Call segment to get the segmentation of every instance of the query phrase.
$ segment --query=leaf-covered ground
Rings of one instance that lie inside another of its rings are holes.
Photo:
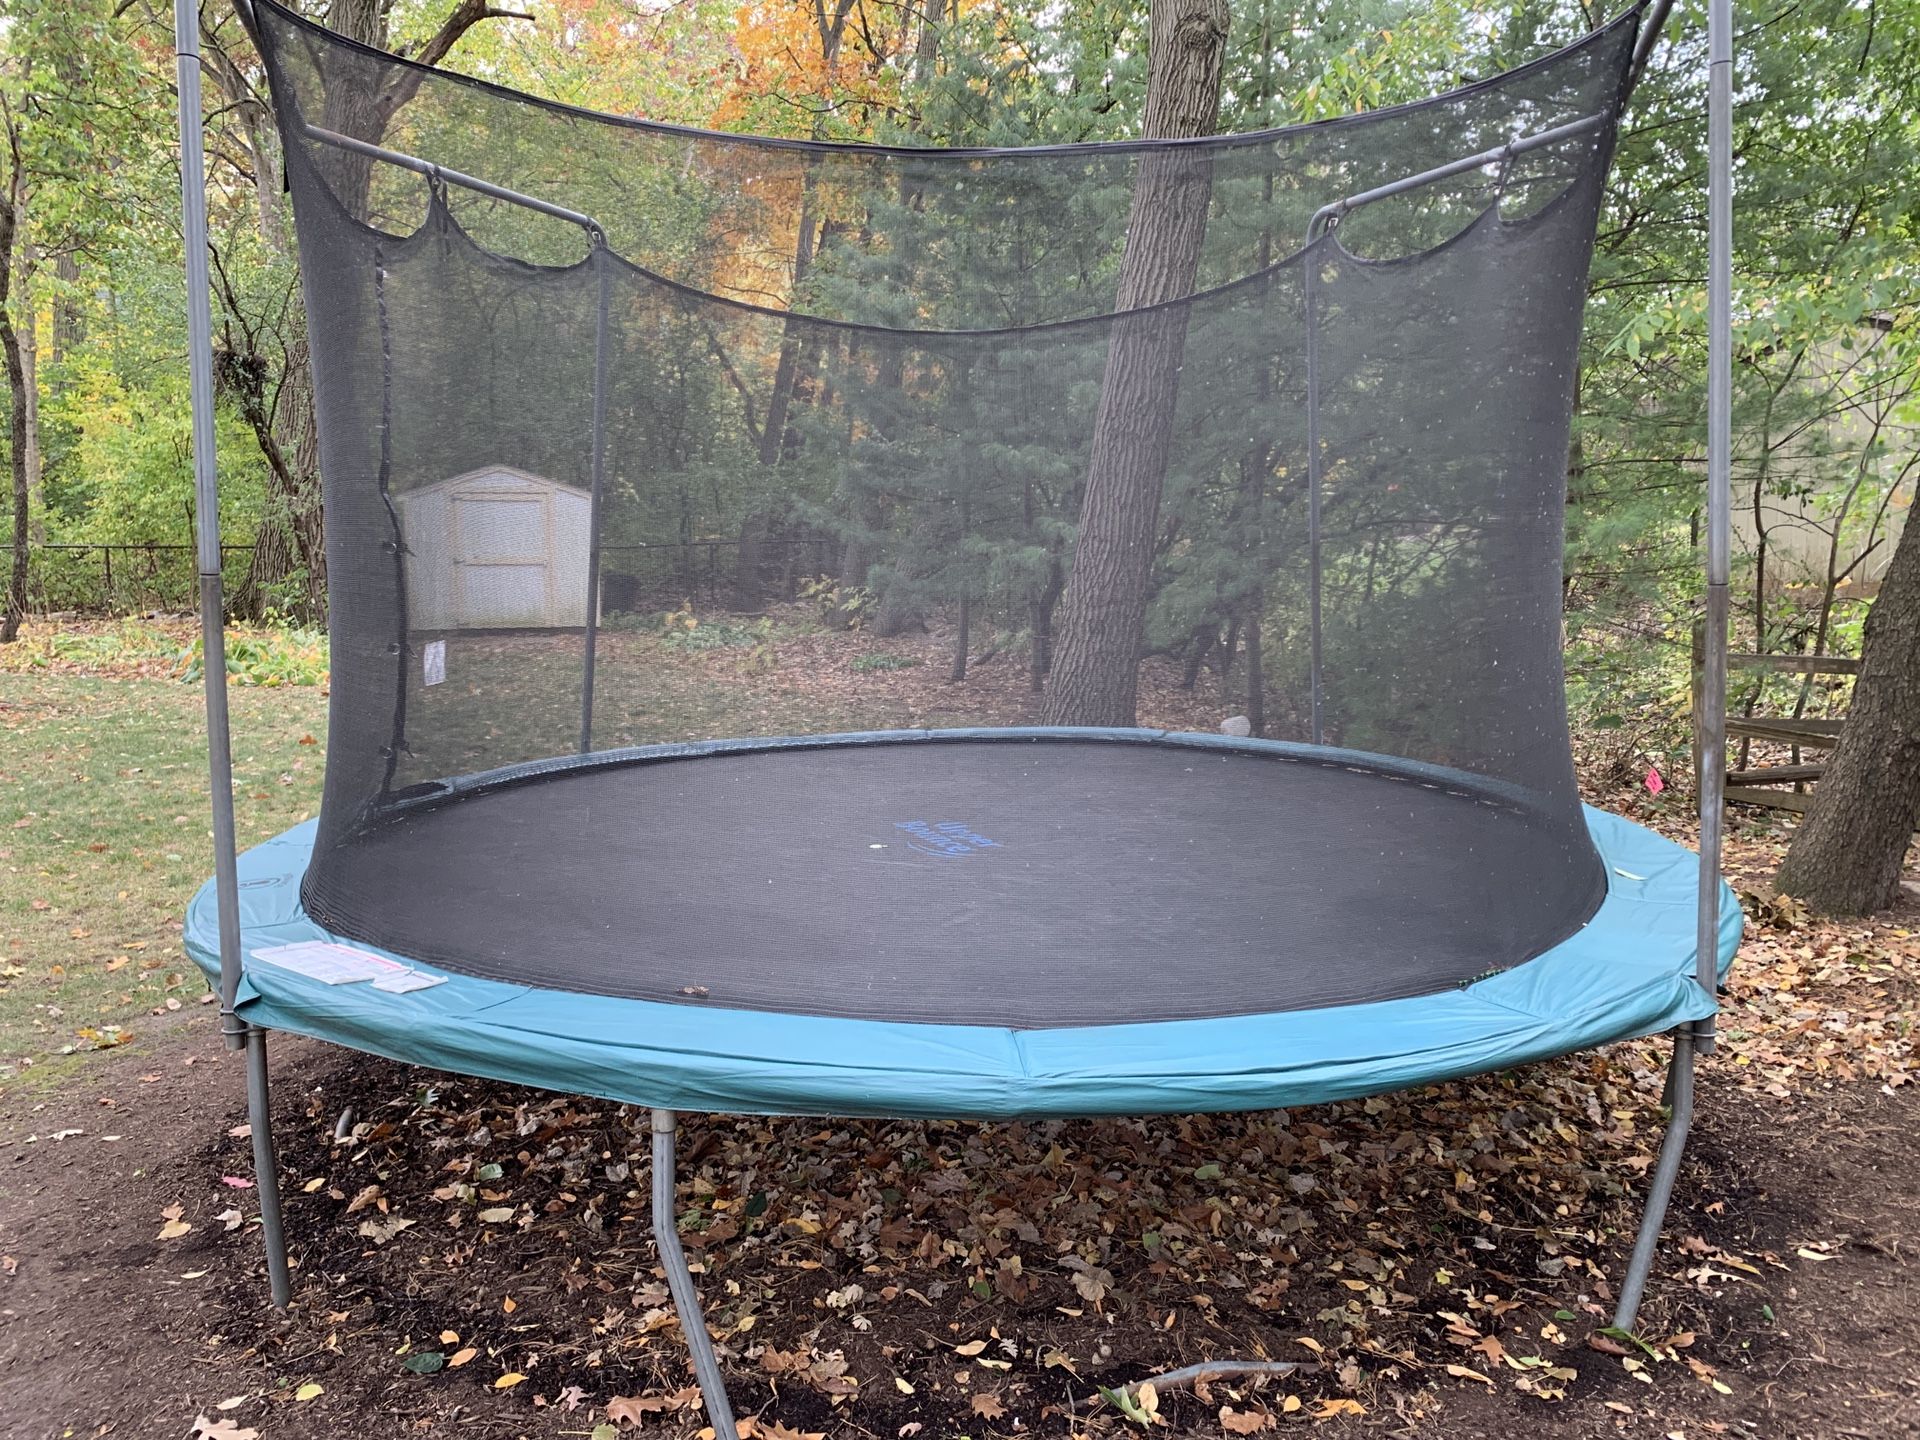
[[[1223,1435],[1315,1426],[1330,1434],[1890,1436],[1920,1432],[1920,1366],[1905,1340],[1920,1194],[1910,1170],[1920,903],[1857,925],[1817,922],[1767,890],[1787,829],[1769,817],[1739,817],[1727,859],[1751,917],[1672,1224],[1642,1318],[1644,1344],[1596,1348],[1660,1134],[1661,1041],[1637,1042],[1457,1084],[1291,1112],[1030,1124],[685,1118],[678,1210],[738,1406],[762,1436]],[[21,1434],[284,1436],[693,1434],[704,1421],[646,1228],[646,1117],[625,1107],[419,1071],[302,1042],[280,1042],[277,1098],[297,1303],[284,1319],[266,1311],[237,1064],[212,1045],[208,1012],[190,1005],[185,1026],[158,1004],[124,1022],[131,1041],[61,1086],[0,1093],[0,1407]],[[952,702],[931,641],[879,648],[854,637],[803,635],[782,641],[823,677],[819,706],[919,723]],[[1286,1377],[1169,1388],[1128,1416],[1099,1392],[1203,1358],[1288,1360],[1308,1367]],[[1589,797],[1688,841],[1689,800],[1588,771]],[[763,663],[720,649],[668,657],[694,700]],[[87,690],[41,696],[44,724],[77,724],[105,701]],[[1148,702],[1174,724],[1218,723],[1168,678]],[[26,931],[29,966],[62,942],[52,929]],[[854,670],[853,658],[885,650],[923,663]],[[1019,674],[979,679],[1018,706]],[[115,681],[143,714],[153,695]]]
[[[1132,1427],[1098,1391],[1205,1358],[1288,1359],[1318,1368],[1281,1380],[1158,1395],[1157,1414],[1178,1431],[1243,1433],[1312,1420],[1445,1414],[1448,1391],[1496,1392],[1515,1419],[1559,1405],[1638,1415],[1649,1394],[1694,1389],[1686,1404],[1726,1425],[1753,1411],[1756,1355],[1783,1338],[1768,1299],[1780,1281],[1845,1249],[1843,1229],[1815,1210],[1760,1220],[1766,1157],[1700,1148],[1688,1169],[1695,1193],[1642,1316],[1647,1348],[1595,1352],[1663,1122],[1658,1106],[1664,1045],[1649,1041],[1458,1084],[1310,1109],[1237,1116],[1014,1124],[689,1118],[679,1216],[743,1411],[785,1431],[887,1434],[1123,1433]],[[301,1239],[304,1307],[368,1338],[311,1366],[315,1379],[368,1364],[429,1375],[396,1394],[427,1410],[448,1394],[577,1415],[579,1424],[699,1422],[684,1351],[645,1231],[645,1114],[625,1108],[357,1060],[331,1066],[285,1131],[290,1220]],[[1778,905],[1755,924],[1703,1105],[1768,1110],[1905,1083],[1915,1058],[1911,1030],[1919,949],[1909,922],[1818,928]],[[1768,840],[1742,840],[1736,869],[1769,865]],[[235,1294],[248,1334],[255,1295]],[[335,1122],[349,1106],[357,1122],[343,1140]],[[220,1249],[251,1262],[237,1234]],[[218,1165],[245,1168],[237,1142]]]

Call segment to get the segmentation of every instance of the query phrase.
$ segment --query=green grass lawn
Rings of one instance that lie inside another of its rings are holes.
[[[11,670],[0,671],[0,1085],[59,1073],[58,1057],[138,1037],[142,1016],[195,1003],[206,989],[181,947],[181,915],[212,863],[201,686],[176,677],[133,678]],[[320,686],[232,689],[237,818],[243,846],[277,832],[316,810],[323,760],[325,702]]]

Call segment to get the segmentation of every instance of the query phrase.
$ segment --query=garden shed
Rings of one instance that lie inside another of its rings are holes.
[[[413,630],[581,627],[585,624],[589,581],[591,498],[589,491],[505,465],[490,465],[394,496],[407,552],[408,625]]]

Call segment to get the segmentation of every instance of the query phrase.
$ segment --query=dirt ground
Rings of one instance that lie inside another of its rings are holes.
[[[0,1102],[0,1433],[12,1440],[75,1437],[571,1436],[696,1431],[701,1421],[637,1215],[609,1212],[591,1234],[538,1241],[544,1228],[375,1244],[366,1237],[467,1164],[445,1132],[484,1112],[535,1121],[529,1145],[574,1123],[632,1132],[633,1169],[643,1170],[636,1117],[602,1105],[589,1121],[537,1107],[578,1103],[418,1072],[283,1036],[276,1044],[276,1106],[299,1274],[290,1315],[269,1311],[249,1191],[240,1059],[220,1049],[209,1009],[201,1008],[133,1050],[104,1056],[52,1098]],[[1875,1437],[1920,1436],[1920,1353],[1913,1329],[1920,1236],[1920,1178],[1912,1161],[1920,1104],[1915,1088],[1835,1083],[1763,1108],[1708,1063],[1697,1129],[1645,1315],[1660,1350],[1630,1364],[1583,1344],[1628,1234],[1616,1227],[1589,1270],[1500,1285],[1515,1313],[1420,1313],[1396,1333],[1323,1353],[1321,1374],[1162,1398],[1171,1433],[1232,1434],[1313,1421],[1327,1435]],[[1093,1389],[1208,1354],[1308,1354],[1281,1337],[1331,1333],[1303,1294],[1275,1319],[1246,1297],[1146,1320],[1011,1287],[927,1295],[935,1267],[905,1257],[864,1332],[844,1325],[843,1373],[821,1375],[819,1329],[853,1269],[804,1259],[804,1234],[731,1260],[713,1228],[689,1240],[716,1255],[703,1282],[711,1309],[737,1328],[736,1301],[771,1276],[782,1302],[726,1337],[735,1404],[768,1436],[817,1433],[904,1436],[1130,1432]],[[683,1205],[728,1171],[736,1144],[768,1144],[762,1122],[690,1121],[683,1137]],[[1515,1356],[1528,1336],[1556,1371],[1540,1398],[1505,1383],[1496,1333]],[[1039,1137],[1078,1151],[1125,1144],[1129,1128],[1088,1125]],[[950,1126],[955,1145],[1022,1148],[1021,1127]],[[860,1170],[879,1127],[862,1127],[831,1167]],[[360,1120],[352,1143],[332,1144],[337,1112],[352,1103]],[[639,1347],[616,1333],[627,1313],[652,1311]],[[398,1126],[389,1106],[407,1094],[429,1119]],[[608,1421],[609,1392],[632,1388],[642,1401]],[[1144,1162],[1118,1152],[1091,1156],[1096,1171]],[[467,1364],[408,1368],[414,1354],[454,1360],[472,1347]],[[396,1201],[345,1189],[366,1174]],[[1152,1283],[1145,1272],[1117,1276],[1116,1289]],[[1628,1196],[1604,1206],[1631,1221]],[[1473,1284],[1499,1283],[1494,1262]]]

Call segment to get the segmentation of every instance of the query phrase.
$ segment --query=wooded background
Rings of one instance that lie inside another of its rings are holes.
[[[1180,21],[1211,36],[1170,105],[1149,104],[1147,0],[762,0],[501,0],[313,0],[307,13],[368,43],[587,107],[666,121],[800,137],[921,144],[1014,145],[1259,128],[1414,99],[1508,67],[1586,32],[1607,14],[1566,0],[1187,4]],[[1813,0],[1741,12],[1735,134],[1738,193],[1734,484],[1738,527],[1736,649],[1854,654],[1920,476],[1920,279],[1920,10],[1873,0]],[[181,546],[192,538],[181,263],[172,131],[171,9],[151,0],[6,0],[0,81],[0,355],[7,371],[12,530],[3,639],[35,601],[82,608],[115,601],[93,545]],[[1571,696],[1580,723],[1629,731],[1685,686],[1704,472],[1704,22],[1698,6],[1679,5],[1639,85],[1619,147],[1592,275],[1569,488],[1565,600]],[[234,614],[317,622],[325,612],[324,523],[300,295],[277,137],[259,63],[226,0],[204,7],[223,513]],[[763,503],[767,467],[806,435],[792,408],[804,355],[786,353],[764,413],[736,404],[724,365],[682,384],[713,471],[701,530],[663,508],[632,541],[757,566],[770,544],[798,554],[880,634],[958,608],[961,637],[997,634],[1030,655],[1036,687],[1058,657],[1046,711],[1128,710],[1131,696],[1077,695],[1069,554],[1126,540],[1126,517],[1086,513],[1036,550],[1031,524],[974,532],[959,550],[927,536],[926,563],[871,571],[857,515],[835,533],[787,525]],[[1228,547],[1204,565],[1149,552],[1143,617],[1101,627],[1220,674],[1223,697],[1259,720],[1263,699],[1258,579]],[[800,292],[832,222],[803,203],[753,281],[776,306]],[[1735,703],[1808,705],[1808,679],[1761,672]]]

